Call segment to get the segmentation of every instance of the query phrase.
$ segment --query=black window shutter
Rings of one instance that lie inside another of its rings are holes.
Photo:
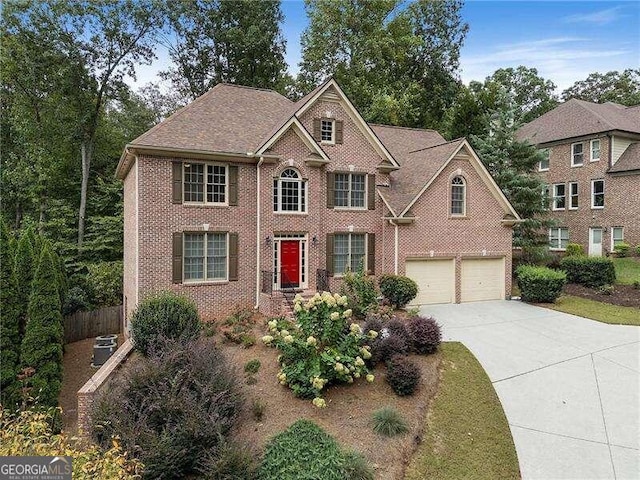
[[[313,137],[317,142],[321,141],[321,119],[319,118],[314,118],[313,123]]]
[[[182,283],[182,272],[183,268],[182,264],[183,260],[183,236],[182,232],[174,232],[173,235],[172,258],[172,279],[173,283]]]
[[[368,177],[368,202],[367,200],[369,210],[375,210],[376,190],[375,174],[369,174]]]
[[[229,233],[229,281],[238,281],[238,233]]]
[[[343,121],[339,120],[335,120],[335,143],[338,144],[342,144],[343,142]]]
[[[326,269],[329,273],[329,275],[333,276],[334,272],[333,273],[334,255],[334,234],[326,234]]]
[[[327,194],[326,202],[327,208],[334,208],[334,198],[335,192],[334,194],[335,184],[335,173],[331,172],[327,172],[326,179],[327,183],[326,196]]]
[[[231,165],[228,167],[229,175],[229,206],[238,206],[238,166]]]
[[[177,204],[182,204],[182,180],[183,166],[182,161],[172,161],[172,203]]]
[[[371,275],[375,275],[375,234],[369,232],[367,235],[367,269]]]

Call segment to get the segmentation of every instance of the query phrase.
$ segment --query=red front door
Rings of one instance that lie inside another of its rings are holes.
[[[280,242],[281,252],[281,259],[280,263],[281,273],[281,288],[298,288],[300,285],[300,242],[296,240],[284,240]]]

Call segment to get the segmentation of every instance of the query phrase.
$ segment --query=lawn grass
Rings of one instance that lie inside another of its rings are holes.
[[[640,258],[624,257],[622,258],[613,258],[616,272],[616,282],[620,284],[631,285],[635,281],[640,281]]]
[[[631,307],[613,305],[575,296],[563,295],[553,304],[543,304],[544,307],[587,318],[610,324],[631,325],[640,326],[640,309]]]
[[[423,441],[407,468],[405,480],[472,479],[519,479],[520,475],[518,460],[508,424],[500,402],[488,377],[479,363],[463,344],[455,342],[442,343],[443,368],[439,390],[430,407]]]

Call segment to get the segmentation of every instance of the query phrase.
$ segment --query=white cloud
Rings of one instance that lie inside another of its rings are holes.
[[[611,8],[594,12],[581,14],[575,14],[564,18],[565,23],[588,23],[602,26],[611,23],[624,16],[621,14],[622,6]]]
[[[612,48],[606,45],[594,45],[590,39],[575,37],[557,37],[546,39],[499,45],[477,54],[462,54],[461,61],[462,79],[466,83],[472,80],[482,81],[497,69],[524,65],[530,68],[536,67],[541,76],[554,82],[559,90],[566,89],[576,81],[587,77],[589,73],[601,71],[605,62],[607,70],[623,69],[629,67],[629,55],[634,52],[633,46],[628,44],[619,44]]]

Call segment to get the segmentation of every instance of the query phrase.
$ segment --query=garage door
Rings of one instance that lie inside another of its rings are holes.
[[[418,285],[418,294],[415,300],[411,302],[414,305],[445,303],[453,303],[455,300],[455,267],[453,258],[445,260],[417,260],[407,261],[405,266],[406,270],[406,276],[414,280]]]
[[[461,302],[467,302],[498,299],[504,299],[505,286],[504,263],[504,258],[499,258],[495,259],[463,259],[461,263]]]

